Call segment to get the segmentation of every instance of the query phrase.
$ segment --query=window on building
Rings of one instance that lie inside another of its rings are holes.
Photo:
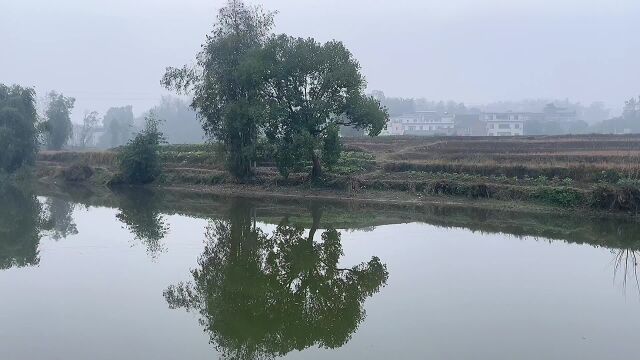
[[[498,127],[500,129],[509,129],[511,128],[510,124],[499,124]]]
[[[492,129],[494,129],[494,124],[489,124],[489,128]]]
[[[521,127],[521,125],[519,124],[515,124],[514,127],[516,129],[520,129]]]

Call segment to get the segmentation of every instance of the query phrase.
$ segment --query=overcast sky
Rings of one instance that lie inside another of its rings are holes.
[[[433,100],[452,99],[471,104],[529,98],[567,98],[585,103],[601,100],[613,108],[620,107],[625,99],[640,93],[640,0],[333,0],[265,0],[260,2],[265,8],[278,11],[276,31],[298,36],[310,36],[323,41],[334,39],[343,41],[361,62],[370,90],[381,89],[389,96],[424,97]],[[216,11],[225,0],[0,0],[0,82],[34,86],[41,97],[48,90],[58,90],[77,99],[74,120],[80,119],[84,110],[96,110],[102,113],[109,107],[132,104],[137,115],[154,105],[165,92],[158,84],[166,66],[179,66],[192,61],[215,18]]]

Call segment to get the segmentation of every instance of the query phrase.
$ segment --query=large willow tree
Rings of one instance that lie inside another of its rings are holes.
[[[242,178],[250,175],[255,156],[258,133],[263,115],[263,108],[259,100],[256,79],[246,76],[247,56],[262,46],[269,36],[273,23],[273,13],[264,11],[262,8],[249,6],[240,0],[229,0],[226,6],[220,9],[213,30],[197,55],[197,61],[194,67],[168,68],[161,83],[167,88],[193,96],[192,106],[197,112],[206,133],[224,144],[228,168],[235,176]]]

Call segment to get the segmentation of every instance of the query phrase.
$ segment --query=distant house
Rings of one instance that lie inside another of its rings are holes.
[[[499,113],[493,112],[495,113],[483,113],[481,116],[486,128],[486,135],[491,136],[520,136],[524,135],[524,124],[530,117],[528,113],[521,113],[509,112]]]
[[[567,133],[578,129],[581,121],[577,119],[576,112],[550,104],[545,107],[544,112],[516,112],[512,111],[500,112],[484,112],[477,114],[452,114],[435,111],[419,111],[391,118],[383,135],[420,135],[427,136],[432,135],[483,136],[514,136]]]
[[[440,135],[452,135],[454,131],[454,116],[447,114],[442,114],[436,111],[419,111],[391,118],[387,127],[387,133],[390,135],[415,135],[419,136]]]
[[[485,136],[487,133],[486,125],[481,119],[481,114],[456,114],[454,118],[454,134],[460,136]]]
[[[566,108],[559,107],[552,103],[549,104],[544,107],[544,120],[548,122],[569,122],[578,120],[576,111],[570,110]]]

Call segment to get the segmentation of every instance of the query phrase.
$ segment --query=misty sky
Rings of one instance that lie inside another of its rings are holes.
[[[298,36],[311,36],[323,41],[333,39],[342,40],[361,63],[370,90],[381,89],[389,96],[424,97],[433,100],[452,99],[471,104],[528,98],[567,98],[585,103],[601,100],[614,109],[620,107],[625,99],[640,94],[640,0],[384,0],[265,0],[260,3],[267,9],[278,10],[276,31]],[[136,115],[153,106],[165,92],[158,83],[166,66],[179,66],[192,61],[215,17],[216,10],[225,0],[0,0],[0,83],[34,86],[41,97],[48,90],[58,90],[77,99],[74,121],[78,121],[85,110],[97,110],[102,113],[109,107],[133,104]]]

